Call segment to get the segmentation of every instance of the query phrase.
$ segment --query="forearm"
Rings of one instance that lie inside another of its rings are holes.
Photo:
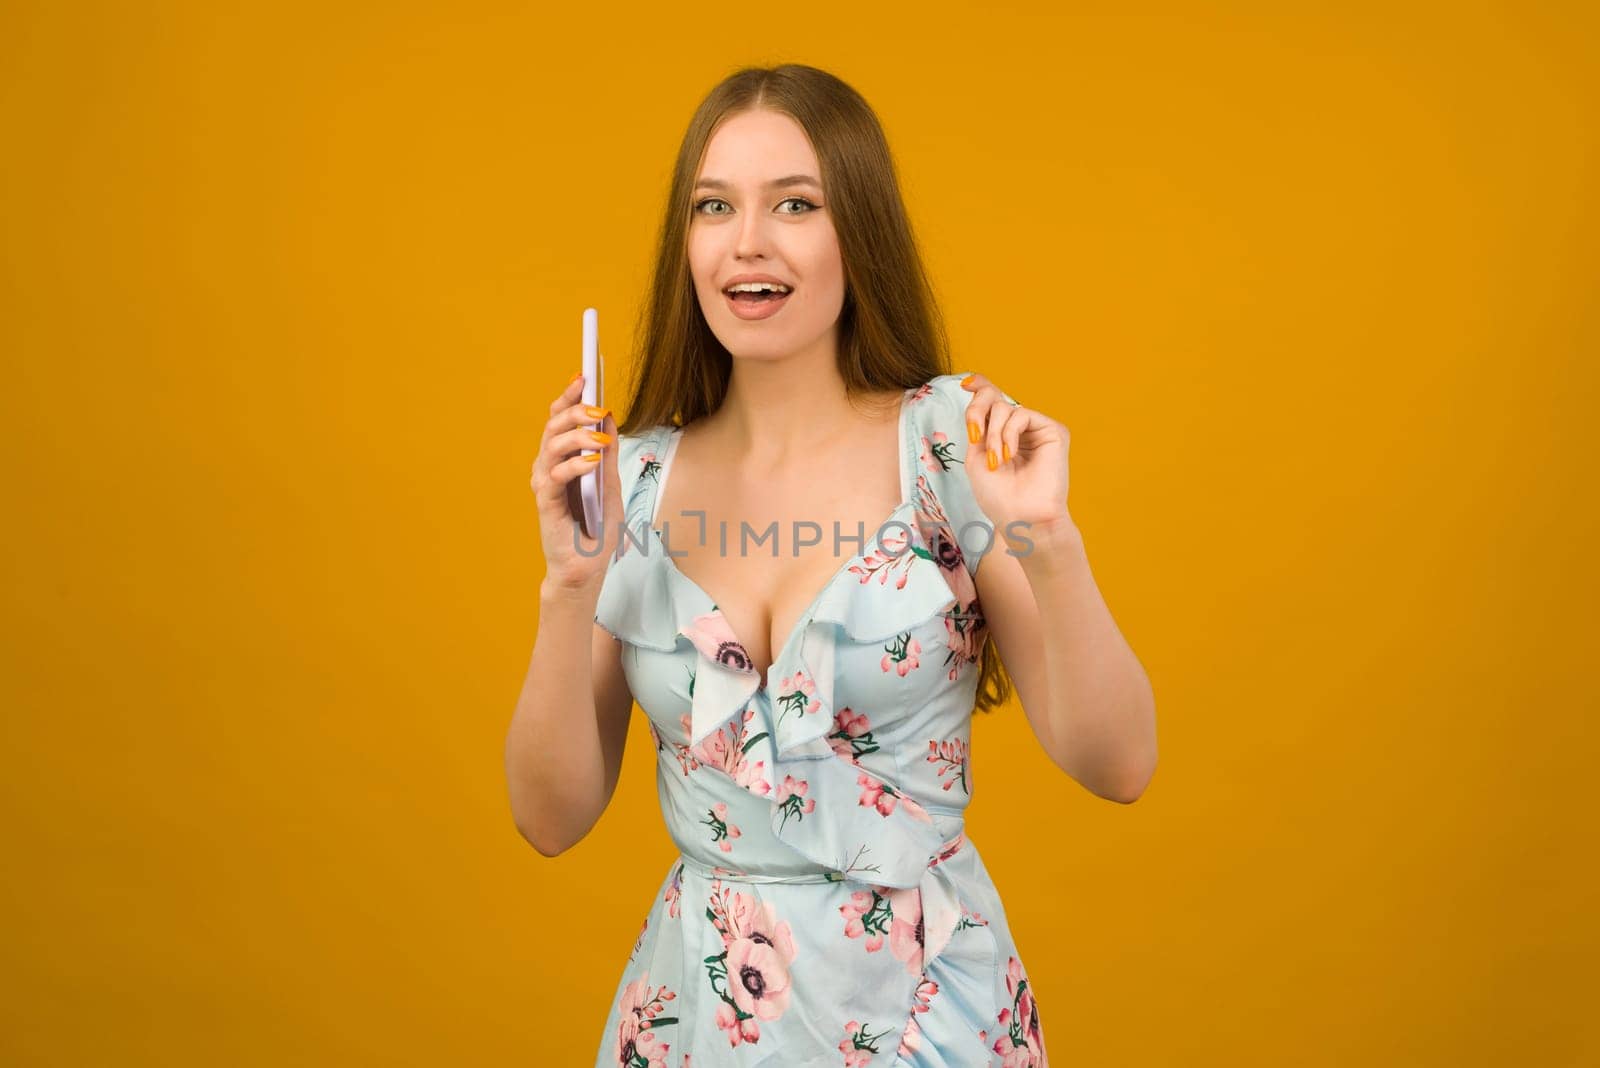
[[[1039,610],[1047,697],[1046,716],[1052,761],[1097,795],[1126,802],[1138,798],[1153,773],[1157,755],[1153,691],[1146,673],[1116,625],[1091,573],[1081,533],[1068,516],[1057,523],[1036,526],[1028,533],[1034,543],[1031,551],[1018,556]]]
[[[599,590],[596,583],[593,589],[561,590],[541,586],[538,630],[530,663],[507,736],[505,759],[511,805],[518,830],[542,853],[554,856],[582,838],[598,819],[612,791],[596,708],[592,664],[593,618]]]

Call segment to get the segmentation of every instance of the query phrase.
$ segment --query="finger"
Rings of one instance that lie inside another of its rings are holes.
[[[610,412],[609,408],[584,405],[580,403],[571,407],[563,418],[571,427],[552,439],[553,454],[558,461],[590,449],[597,449],[602,453],[615,444],[615,438],[597,429]]]
[[[985,388],[986,395],[991,389],[996,396],[991,400],[986,424],[985,447],[987,469],[992,471],[997,469],[1010,459],[1005,442],[1005,435],[1007,427],[1014,422],[1015,409],[999,395],[999,390],[991,386]]]
[[[587,449],[603,449],[615,445],[615,435],[610,435],[610,440],[601,440],[594,436],[596,426],[602,422],[610,412],[610,408],[590,406],[577,403],[568,405],[549,420],[542,435],[540,452],[534,467],[535,479],[541,469],[547,472],[560,462]]]
[[[595,430],[590,422],[555,435],[550,442],[550,453],[558,460],[565,459],[585,450],[595,450],[606,451],[615,445],[615,436],[602,430]],[[599,425],[606,425],[604,421]]]
[[[1000,429],[1000,465],[1006,465],[1016,460],[1022,435],[1032,423],[1031,413],[1025,407],[1004,405],[1010,410],[1004,413],[1004,421]]]
[[[975,453],[984,457],[984,466],[991,471],[998,467],[1000,444],[997,436],[998,430],[991,424],[995,416],[1004,413],[995,411],[997,403],[1009,408],[1002,392],[980,375],[969,376],[968,388],[975,388],[972,401],[968,404],[966,416],[969,444],[983,446]],[[994,453],[993,463],[988,462],[988,453],[992,449]]]
[[[610,407],[585,405],[580,401],[570,404],[557,418],[561,430],[576,428],[598,429],[599,425],[611,411]]]
[[[574,456],[553,464],[550,469],[550,477],[546,483],[546,500],[552,504],[564,502],[567,483],[595,467],[596,463],[602,460],[604,453],[597,452],[589,454]]]
[[[581,439],[572,436],[570,432],[575,429],[596,430],[611,408],[591,406],[578,402],[568,404],[551,416],[541,446],[544,451],[556,450],[558,460],[564,458],[581,447],[590,447],[590,440],[586,437],[581,438],[582,445],[576,443]]]
[[[583,449],[598,449],[597,455],[602,455],[606,447],[615,442],[601,442],[587,429],[575,429],[572,425],[574,418],[588,419],[585,406],[568,404],[548,420],[542,434],[540,450],[534,461],[531,482],[537,495],[543,500],[550,494],[563,491],[563,483],[554,477],[554,470],[563,461],[579,454]]]
[[[581,398],[584,379],[581,372],[574,374],[550,406],[550,415],[554,415],[563,408],[567,407]]]
[[[579,371],[549,405],[549,417],[541,434],[540,451],[543,452],[552,433],[565,427],[552,427],[559,413],[581,399],[583,382],[583,376]]]
[[[966,417],[967,427],[967,439],[970,445],[981,441],[984,432],[984,428],[980,418],[982,409],[974,409],[969,400]],[[962,388],[975,392],[987,383],[987,378],[980,373],[974,372],[966,375],[959,381]]]
[[[561,412],[581,400],[584,380],[580,372],[573,377],[551,403],[549,409],[549,415],[552,420]]]
[[[995,453],[995,467],[1003,467],[1016,457],[1016,444],[1027,426],[1027,412],[1002,401],[989,413],[989,447]]]

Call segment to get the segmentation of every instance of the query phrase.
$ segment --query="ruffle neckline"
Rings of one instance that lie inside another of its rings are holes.
[[[751,768],[763,763],[769,770],[750,789],[771,799],[773,835],[814,864],[876,885],[901,888],[922,887],[942,903],[952,893],[934,861],[952,845],[927,811],[887,783],[897,802],[882,818],[867,805],[874,822],[870,832],[824,820],[785,820],[777,797],[787,777],[806,781],[819,810],[860,812],[864,768],[834,751],[827,737],[836,720],[834,667],[841,643],[879,643],[964,605],[931,550],[916,486],[901,488],[909,495],[868,536],[862,551],[841,565],[801,615],[764,677],[754,668],[709,594],[676,567],[652,524],[661,450],[668,444],[673,427],[657,427],[640,446],[641,469],[623,504],[628,528],[597,603],[596,621],[627,642],[661,652],[674,652],[682,639],[695,645],[699,658],[692,686],[688,745],[698,746],[725,729],[744,742]],[[871,850],[870,878],[851,873],[851,854],[861,846]],[[903,454],[915,436],[908,411],[899,444]],[[964,685],[976,684],[971,672]]]

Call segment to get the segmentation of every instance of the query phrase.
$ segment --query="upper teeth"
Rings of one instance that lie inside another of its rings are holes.
[[[781,293],[790,293],[790,288],[779,283],[759,282],[747,282],[733,285],[728,288],[727,292],[752,292],[771,291]]]

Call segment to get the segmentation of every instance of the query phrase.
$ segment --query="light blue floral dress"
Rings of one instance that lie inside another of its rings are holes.
[[[639,1068],[742,1066],[920,1068],[1047,1066],[1038,1009],[995,886],[962,826],[971,794],[969,739],[985,623],[972,577],[984,552],[1005,550],[972,494],[963,464],[967,448],[963,375],[943,375],[903,394],[899,420],[901,502],[876,530],[863,528],[859,553],[843,563],[800,616],[763,679],[710,596],[676,567],[666,549],[699,533],[685,518],[656,530],[659,495],[670,470],[680,431],[666,425],[618,439],[626,530],[603,581],[594,620],[622,642],[622,665],[657,749],[658,795],[668,831],[680,853],[659,885],[613,999],[595,1064]]]

